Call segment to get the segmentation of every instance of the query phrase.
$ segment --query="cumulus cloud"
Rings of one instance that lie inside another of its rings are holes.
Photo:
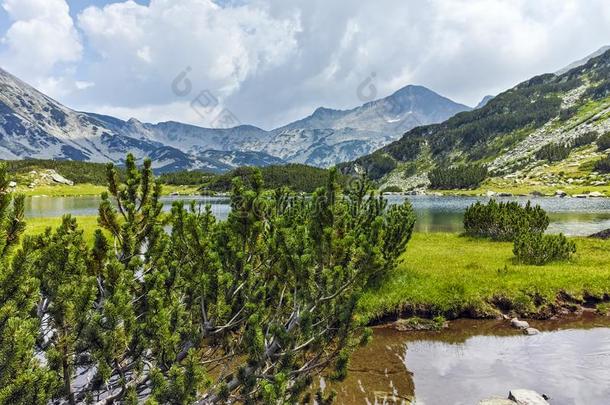
[[[84,59],[78,63],[78,83],[71,84],[48,75],[45,83],[64,95],[62,101],[79,108],[115,112],[124,118],[134,117],[148,121],[172,119],[205,124],[188,106],[201,90],[209,90],[243,122],[271,128],[302,117],[318,107],[349,108],[363,103],[357,92],[359,84],[372,77],[379,98],[410,84],[420,84],[462,103],[474,105],[486,94],[495,94],[535,75],[556,70],[610,42],[610,11],[606,0],[440,0],[378,0],[373,2],[346,0],[151,0],[145,4],[131,0],[107,0],[108,5],[88,7],[78,15],[76,24],[86,50]],[[4,38],[8,51],[20,56],[16,61],[32,60],[27,46],[32,46],[45,62],[35,67],[24,62],[13,72],[21,76],[31,68],[43,71],[59,64],[78,60],[80,45],[64,0],[4,0],[3,5],[15,22]],[[47,24],[50,33],[40,34],[47,46],[35,43],[33,35],[17,41],[18,24],[50,22],[51,16],[62,15],[57,25]],[[182,82],[191,85],[188,93],[172,91],[172,83],[181,72],[186,72]]]
[[[91,79],[97,85],[90,89],[90,94],[100,103],[110,105],[122,103],[121,107],[139,108],[145,105],[162,105],[182,101],[181,97],[196,97],[198,91],[206,89],[212,90],[218,98],[224,98],[238,93],[242,84],[247,80],[254,79],[259,74],[286,63],[289,57],[298,51],[295,36],[300,30],[298,22],[293,16],[275,19],[271,17],[265,7],[238,6],[234,7],[222,7],[209,0],[152,0],[149,5],[141,5],[131,1],[111,4],[104,7],[89,7],[78,16],[78,24],[89,44],[99,56],[101,60],[89,65]],[[189,71],[188,79],[193,87],[191,94],[177,96],[171,87],[173,81],[184,69]]]
[[[63,79],[52,77],[58,65],[72,63],[79,61],[82,51],[82,47],[79,37],[69,13],[69,7],[65,0],[3,0],[2,6],[12,22],[7,31],[2,38],[4,49],[0,55],[0,63],[6,68],[45,90],[52,92],[56,83]]]

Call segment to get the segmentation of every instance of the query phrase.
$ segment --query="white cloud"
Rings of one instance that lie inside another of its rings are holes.
[[[59,81],[63,79],[52,77],[54,73],[54,68],[61,64],[77,62],[81,58],[82,46],[72,20],[69,14],[69,7],[65,0],[4,0],[1,7],[6,11],[12,22],[10,27],[2,38],[2,42],[5,48],[0,55],[0,63],[6,68],[35,85],[41,87],[54,81]],[[52,89],[51,85],[46,90]]]
[[[291,17],[277,19],[271,18],[265,8],[244,6],[223,8],[210,0],[151,0],[150,5],[140,5],[132,1],[111,4],[104,7],[89,7],[78,16],[78,24],[89,44],[101,59],[89,66],[92,81],[97,84],[90,93],[100,104],[136,108],[146,105],[160,105],[187,101],[188,97],[194,98],[202,89],[211,89],[219,99],[238,92],[245,80],[254,79],[259,74],[286,63],[297,50],[296,36],[299,31],[298,21]],[[176,76],[190,66],[189,77],[193,87],[191,94],[180,97],[172,93],[171,85]]]
[[[3,5],[16,22],[10,30],[17,32],[18,23],[34,21],[52,33],[26,36],[26,41],[10,31],[4,37],[9,50],[2,57],[3,64],[10,52],[16,56],[14,73],[24,78],[41,76],[40,84],[63,96],[69,106],[116,112],[123,117],[131,114],[142,120],[182,119],[201,124],[200,120],[183,109],[202,90],[209,90],[243,121],[269,128],[299,118],[320,106],[348,108],[362,103],[357,94],[358,85],[375,73],[374,83],[380,98],[408,84],[421,84],[457,101],[473,105],[485,94],[495,94],[535,75],[556,70],[610,42],[610,8],[605,0],[390,0],[364,1],[342,0],[248,0],[215,2],[211,0],[151,0],[146,6],[133,1],[116,0],[103,7],[89,7],[79,15],[77,26],[87,50],[85,59],[78,64],[79,81],[96,84],[86,87],[39,72],[77,60],[80,53],[78,38],[63,0],[4,0]],[[192,91],[183,97],[172,92],[171,82],[187,68]],[[57,14],[62,16],[55,25],[49,23]],[[41,70],[32,76],[28,69]],[[40,64],[30,62],[35,58],[42,60]]]

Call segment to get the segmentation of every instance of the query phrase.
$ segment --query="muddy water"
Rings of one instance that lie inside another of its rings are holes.
[[[510,389],[529,388],[552,397],[549,403],[561,405],[610,405],[610,318],[596,318],[589,316],[578,320],[557,322],[547,321],[530,323],[543,332],[537,336],[525,336],[508,326],[506,321],[478,321],[466,320],[454,321],[447,330],[440,332],[400,332],[387,328],[376,328],[374,342],[354,353],[347,380],[338,385],[330,384],[338,393],[338,404],[396,404],[443,405],[477,404],[479,400],[496,395],[507,396]]]

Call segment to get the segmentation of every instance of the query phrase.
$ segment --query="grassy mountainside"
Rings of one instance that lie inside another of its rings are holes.
[[[482,108],[459,114],[440,124],[418,127],[408,132],[399,140],[373,153],[341,166],[344,173],[366,170],[370,177],[379,181],[382,186],[396,186],[405,189],[426,188],[429,184],[427,175],[434,167],[448,167],[469,164],[483,165],[488,168],[490,180],[505,179],[507,175],[515,175],[515,179],[532,180],[551,187],[561,186],[560,182],[545,178],[551,165],[571,158],[571,167],[582,166],[582,171],[586,178],[594,171],[592,165],[586,166],[589,161],[602,158],[607,152],[599,151],[593,146],[595,138],[610,130],[610,50],[585,64],[561,75],[547,74],[535,77],[497,96]],[[558,162],[550,162],[545,158],[548,154],[538,152],[545,147],[554,153],[564,147],[568,149]],[[590,132],[597,134],[584,145],[575,140]],[[607,183],[610,179],[603,176],[591,181]],[[532,171],[540,173],[535,179],[528,176]]]

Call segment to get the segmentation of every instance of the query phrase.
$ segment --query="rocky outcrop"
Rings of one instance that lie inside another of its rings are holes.
[[[518,329],[525,330],[529,328],[529,323],[525,321],[520,321],[520,320],[516,318],[512,318],[514,319],[511,319],[511,326]]]
[[[516,389],[510,391],[507,399],[499,397],[493,397],[479,401],[478,405],[545,405],[549,405],[549,403],[546,396],[540,394],[534,391],[525,389]]]
[[[511,390],[509,394],[508,399],[519,405],[548,405],[549,403],[544,396],[534,391],[525,389],[518,389],[514,390]]]
[[[594,238],[601,239],[605,240],[610,239],[610,229],[606,229],[606,230],[590,235],[590,238]]]

